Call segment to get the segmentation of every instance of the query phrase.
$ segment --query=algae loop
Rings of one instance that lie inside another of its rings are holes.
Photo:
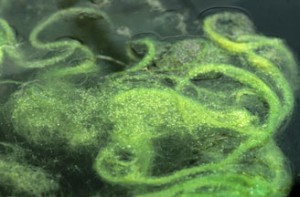
[[[154,36],[143,36],[133,39],[128,39],[120,59],[99,53],[98,49],[80,40],[59,38],[50,40],[44,39],[48,28],[65,21],[77,24],[83,21],[103,22],[112,30],[118,32],[109,13],[92,6],[72,7],[78,1],[72,1],[71,5],[51,14],[36,25],[28,36],[28,44],[32,50],[43,51],[41,57],[27,57],[25,48],[18,45],[18,39],[11,26],[5,18],[0,19],[0,68],[3,75],[0,85],[14,86],[10,94],[1,100],[0,161],[0,188],[0,195],[44,196],[76,196],[76,194],[94,196],[232,196],[240,197],[247,196],[287,196],[293,179],[287,167],[285,157],[275,141],[275,136],[291,117],[294,107],[297,82],[297,63],[291,51],[282,39],[264,36],[257,32],[253,23],[245,14],[235,11],[223,11],[208,15],[202,20],[203,35],[181,37],[180,39],[160,39]],[[17,76],[7,74],[6,70],[11,65],[22,68],[27,72],[19,81]],[[117,65],[122,67],[115,70],[106,69]],[[156,8],[164,5],[155,3]]]

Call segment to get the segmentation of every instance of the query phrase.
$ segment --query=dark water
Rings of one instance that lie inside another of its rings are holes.
[[[28,54],[34,50],[28,43],[28,37],[33,26],[44,17],[58,10],[71,7],[82,6],[90,6],[95,8],[104,10],[111,19],[115,27],[112,31],[104,22],[95,21],[84,18],[74,21],[69,24],[67,20],[62,22],[59,28],[53,27],[55,31],[50,29],[46,30],[47,36],[43,39],[47,40],[64,39],[75,39],[83,43],[92,48],[94,52],[118,59],[123,63],[128,62],[124,46],[130,38],[148,35],[163,38],[172,38],[196,36],[202,32],[199,26],[203,17],[209,13],[216,12],[222,10],[238,10],[247,14],[254,23],[258,32],[268,36],[281,38],[285,40],[294,53],[295,57],[300,57],[300,41],[299,37],[300,33],[300,2],[297,0],[224,0],[221,2],[218,0],[170,0],[152,1],[157,3],[151,7],[146,3],[142,1],[126,0],[115,1],[95,0],[48,0],[47,2],[43,0],[0,0],[0,17],[5,17],[13,28],[23,48],[28,50]],[[295,196],[300,191],[296,188],[300,186],[300,132],[300,98],[296,91],[296,103],[293,117],[285,130],[276,137],[278,144],[288,158],[291,170],[294,177],[294,185],[292,190],[290,196]],[[31,71],[13,66],[11,67],[6,66],[1,76],[3,80],[10,79],[22,81],[26,76],[30,76]],[[7,101],[7,96],[14,91],[19,89],[19,87],[6,85],[8,86],[0,86],[1,97],[1,101]],[[114,68],[104,65],[105,72],[117,71],[122,69],[122,65],[117,62]],[[52,54],[47,54],[36,52],[29,58],[33,58],[40,56],[46,57]],[[0,137],[6,138],[6,136],[0,132]],[[95,183],[91,183],[91,188],[95,187]],[[71,157],[65,162],[69,162],[73,159]],[[74,187],[80,187],[80,182]],[[150,9],[156,10],[154,14]],[[83,176],[89,176],[83,173]]]

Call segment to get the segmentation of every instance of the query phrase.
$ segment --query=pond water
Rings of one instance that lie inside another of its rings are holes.
[[[296,196],[300,182],[300,140],[299,89],[300,25],[300,3],[296,0],[225,0],[221,2],[216,0],[47,0],[0,0],[0,196],[116,196]]]

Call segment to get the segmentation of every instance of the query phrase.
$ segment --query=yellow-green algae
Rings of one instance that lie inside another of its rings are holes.
[[[237,197],[252,196],[287,196],[291,183],[291,175],[286,165],[286,160],[274,140],[274,136],[291,116],[294,104],[294,91],[297,72],[297,65],[291,52],[281,39],[264,37],[256,32],[251,21],[242,13],[226,12],[214,14],[205,18],[203,24],[204,36],[197,38],[188,38],[168,43],[147,37],[129,42],[128,52],[132,66],[122,71],[101,76],[94,52],[86,46],[74,41],[60,41],[49,43],[40,41],[38,35],[50,24],[55,23],[58,19],[84,14],[93,18],[109,19],[105,14],[89,8],[70,8],[54,14],[33,29],[30,39],[31,45],[40,50],[62,51],[49,59],[35,60],[26,60],[17,46],[13,32],[5,20],[0,19],[0,65],[3,66],[4,57],[10,58],[22,67],[39,69],[32,82],[24,85],[12,95],[2,108],[3,118],[9,131],[8,136],[17,136],[32,147],[42,149],[44,153],[72,155],[79,158],[83,153],[93,160],[93,165],[83,167],[92,168],[103,184],[120,187],[124,196],[225,196]],[[4,156],[0,153],[0,175],[10,182],[9,186],[4,181],[0,182],[2,188],[11,188],[11,194],[39,195],[43,193],[54,194],[62,190],[53,179],[47,177],[47,172],[31,167],[22,159],[15,158],[15,154]],[[99,73],[98,83],[89,87],[76,83],[76,77],[83,75],[87,77]],[[68,66],[63,59],[82,57],[77,65]],[[143,58],[139,61],[135,54],[141,47],[145,49]],[[106,194],[99,189],[98,194],[106,196],[113,195],[113,190]],[[15,83],[8,80],[0,83]]]

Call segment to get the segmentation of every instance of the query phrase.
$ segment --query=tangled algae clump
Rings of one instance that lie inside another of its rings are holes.
[[[257,33],[251,21],[244,14],[233,12],[221,12],[206,17],[203,22],[203,36],[172,41],[163,41],[148,37],[131,40],[127,49],[131,66],[121,71],[103,74],[94,51],[81,43],[70,40],[66,41],[42,42],[39,36],[48,26],[63,18],[80,16],[99,20],[105,20],[110,24],[108,15],[90,8],[69,8],[56,13],[35,27],[30,36],[31,45],[39,50],[59,52],[46,59],[28,59],[16,45],[16,38],[5,19],[0,19],[0,68],[4,66],[5,58],[26,69],[35,69],[30,77],[31,81],[22,83],[19,89],[12,93],[1,107],[2,115],[0,153],[0,177],[0,194],[33,196],[50,195],[58,195],[67,196],[72,189],[86,195],[105,196],[227,196],[236,197],[253,196],[287,196],[291,183],[291,176],[284,156],[274,140],[275,135],[290,118],[294,105],[294,93],[297,75],[297,65],[292,53],[281,39],[267,37]],[[90,183],[78,189],[75,182],[79,180]],[[5,79],[0,84],[20,84],[12,80]],[[4,151],[9,148],[15,150],[10,155]],[[68,65],[68,60],[76,60],[74,65]],[[77,82],[86,79],[82,84]],[[17,151],[25,151],[20,155]]]

